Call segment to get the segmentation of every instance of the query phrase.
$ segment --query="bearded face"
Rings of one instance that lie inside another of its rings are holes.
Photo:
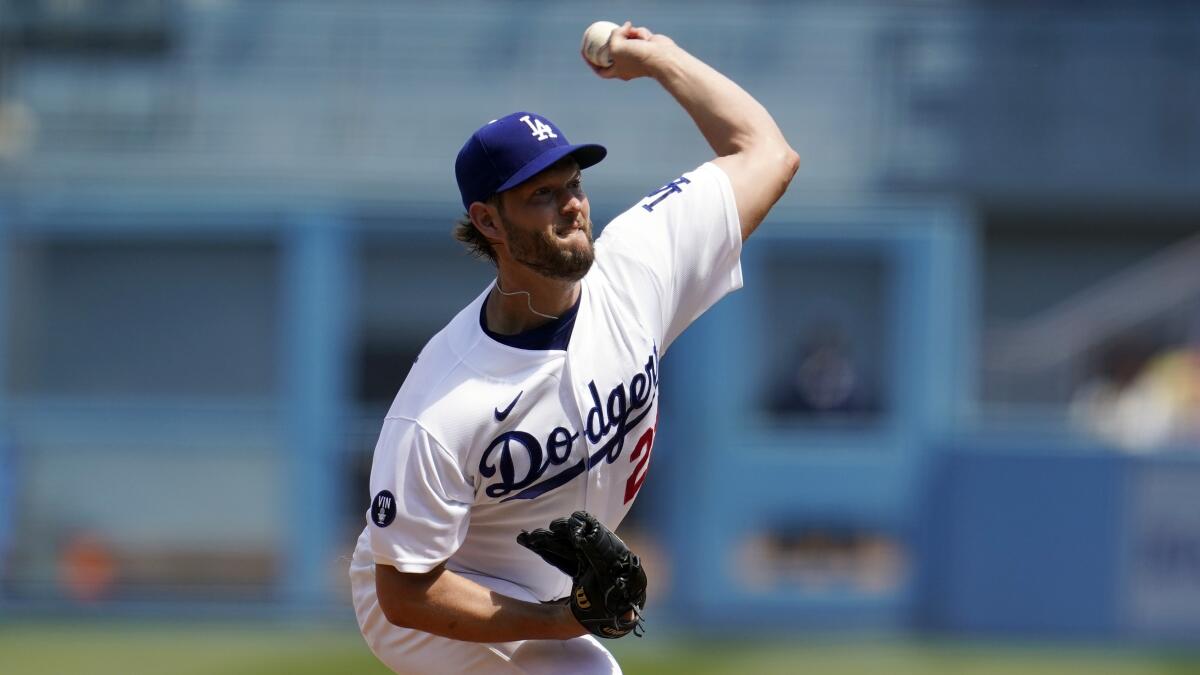
[[[593,231],[589,205],[581,184],[581,174],[573,159],[568,158],[504,194],[497,204],[500,227],[509,256],[516,262],[547,278],[566,281],[577,281],[585,276],[594,261]]]
[[[557,280],[578,281],[586,275],[594,261],[592,222],[581,215],[577,222],[565,227],[527,229],[502,220],[507,248],[514,260],[543,276]]]

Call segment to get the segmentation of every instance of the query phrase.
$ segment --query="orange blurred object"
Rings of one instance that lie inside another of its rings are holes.
[[[60,584],[70,598],[79,602],[95,602],[102,599],[110,590],[116,577],[116,566],[114,557],[102,539],[94,534],[85,532],[74,535],[67,542],[63,549],[59,562],[59,578]]]

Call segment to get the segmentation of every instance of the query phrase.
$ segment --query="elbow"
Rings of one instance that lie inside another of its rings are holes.
[[[769,169],[762,174],[774,187],[774,199],[779,199],[786,192],[798,170],[800,163],[800,155],[785,142],[781,142],[759,158]]]
[[[778,191],[780,195],[785,191],[799,169],[800,163],[800,156],[781,135],[768,143],[764,143],[757,148],[752,160],[760,169],[759,175],[771,181],[778,186]]]
[[[798,170],[800,165],[800,155],[789,145],[784,143],[782,151],[782,162],[783,168],[782,172],[783,182],[785,187],[791,182]]]
[[[402,603],[383,595],[377,595],[381,612],[389,623],[400,628],[415,628],[407,618],[411,614],[405,611]]]
[[[429,574],[409,574],[399,572],[395,567],[388,565],[377,565],[375,577],[376,597],[381,612],[390,624],[404,628],[420,628],[421,610],[423,606],[424,592],[429,582]]]
[[[799,169],[800,155],[781,137],[771,142],[759,145],[744,155],[744,157],[751,174],[764,185],[770,186],[777,200],[785,192]]]
[[[776,138],[763,140],[750,146],[744,152],[743,156],[755,165],[761,168],[766,168],[767,172],[774,172],[785,186],[793,179],[800,166],[800,156],[780,134]],[[764,173],[760,175],[771,175]]]

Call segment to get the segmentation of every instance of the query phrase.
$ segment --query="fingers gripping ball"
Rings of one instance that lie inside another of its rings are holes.
[[[594,65],[603,68],[613,65],[613,60],[609,51],[609,40],[613,31],[619,28],[618,24],[608,21],[597,21],[588,26],[583,35],[581,50],[585,58]]]
[[[617,536],[587,512],[578,511],[568,518],[560,518],[551,523],[549,529],[539,529],[519,535],[517,541],[572,577],[572,591],[569,601],[572,612],[578,622],[593,634],[603,638],[619,638],[631,632],[640,637],[643,623],[642,614],[646,599],[647,578],[639,560]],[[567,549],[574,555],[574,565],[563,563]]]

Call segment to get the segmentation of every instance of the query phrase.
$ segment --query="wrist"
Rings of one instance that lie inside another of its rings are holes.
[[[553,624],[559,634],[559,639],[569,639],[583,635],[587,633],[586,629],[578,622],[573,613],[569,602],[560,602],[549,605],[553,611]]]
[[[656,49],[647,57],[644,67],[648,75],[660,83],[672,78],[679,71],[683,60],[687,53],[673,42],[665,42],[658,45]]]

